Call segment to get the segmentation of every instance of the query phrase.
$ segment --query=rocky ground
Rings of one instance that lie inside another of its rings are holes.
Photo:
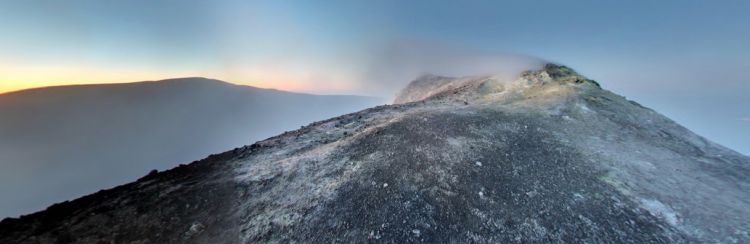
[[[397,98],[398,104],[377,107],[319,122],[306,127],[174,169],[148,175],[139,181],[53,206],[42,212],[0,222],[0,243],[100,242],[133,243],[195,242],[200,243],[311,242],[613,242],[622,243],[707,242],[750,243],[750,159],[696,135],[660,114],[601,88],[599,84],[565,67],[551,64],[539,70],[524,72],[517,80],[504,80],[493,76],[456,78],[425,76],[409,85]]]

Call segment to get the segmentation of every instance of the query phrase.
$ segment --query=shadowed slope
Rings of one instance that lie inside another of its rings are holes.
[[[184,78],[158,81],[118,84],[66,86],[35,89],[0,95],[0,195],[4,200],[0,202],[0,216],[4,217],[40,209],[51,203],[80,196],[86,193],[131,181],[153,169],[163,170],[227,148],[242,146],[287,130],[295,129],[310,122],[355,111],[378,104],[378,99],[353,96],[317,96],[235,85],[215,80],[200,78]]]

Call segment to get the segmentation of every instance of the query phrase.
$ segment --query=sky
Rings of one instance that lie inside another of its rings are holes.
[[[479,67],[508,64],[494,61],[526,56],[564,64],[601,83],[604,87],[657,110],[700,134],[745,154],[750,154],[750,77],[750,1],[541,1],[222,1],[175,0],[81,1],[0,0],[0,92],[43,86],[71,84],[125,82],[194,76],[214,78],[240,84],[322,94],[354,94],[390,97],[413,76],[425,72],[447,75],[471,75]]]

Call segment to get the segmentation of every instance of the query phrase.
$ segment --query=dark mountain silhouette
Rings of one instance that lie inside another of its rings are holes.
[[[202,78],[185,78],[157,81],[120,84],[86,85],[39,88],[0,95],[0,199],[0,217],[13,216],[42,209],[52,203],[81,196],[86,193],[132,181],[154,169],[162,170],[171,168],[215,152],[248,144],[284,131],[295,129],[314,121],[355,111],[378,104],[378,99],[354,96],[322,96],[301,94],[229,84],[221,81]]]
[[[750,159],[698,136],[654,111],[601,88],[599,84],[564,67],[550,64],[539,70],[525,72],[511,82],[491,76],[454,78],[427,76],[412,83],[397,99],[401,104],[381,106],[311,124],[303,128],[163,172],[150,174],[135,182],[49,207],[46,211],[0,222],[0,243],[73,242],[200,243],[311,242],[533,242],[648,243],[683,242],[750,242]]]

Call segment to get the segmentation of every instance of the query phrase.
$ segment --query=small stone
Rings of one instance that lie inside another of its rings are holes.
[[[384,188],[388,187],[388,183],[384,183],[383,185],[383,189]]]
[[[413,229],[412,232],[412,233],[418,236],[421,234],[421,231],[417,229]]]
[[[202,232],[205,228],[205,226],[198,222],[194,223],[193,223],[189,229],[189,231],[194,233],[198,233]]]
[[[204,231],[205,227],[204,225],[199,222],[194,222],[185,233],[185,237],[188,238],[190,238]]]
[[[480,161],[477,161],[475,162],[476,166],[480,166],[481,168],[482,164]]]
[[[478,195],[481,197],[484,197],[484,193],[480,191],[479,193],[478,191]]]

